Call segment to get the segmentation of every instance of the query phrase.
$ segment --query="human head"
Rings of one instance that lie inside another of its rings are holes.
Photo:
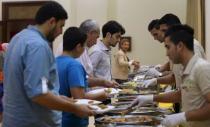
[[[45,26],[43,27],[45,32],[46,33],[44,33],[46,37],[49,42],[53,42],[56,37],[62,33],[62,27],[64,26],[65,22],[65,21],[68,17],[67,13],[63,7],[58,3],[54,1],[49,1],[51,2],[48,2],[42,6],[40,8],[37,12],[35,18],[36,24],[40,26]]]
[[[122,26],[122,25],[115,21],[111,20],[112,21],[109,21],[105,24],[103,25],[102,30],[103,37],[109,44],[109,46],[115,47],[117,43],[119,43],[121,38],[121,34],[122,36],[125,32],[125,30]]]
[[[187,25],[174,25],[169,28],[165,34],[165,45],[167,52],[167,56],[174,62],[172,63],[178,64],[176,63],[181,63],[181,58],[183,54],[186,54],[186,51],[194,53],[194,47],[193,38],[194,30],[190,27]]]
[[[154,40],[157,40],[162,43],[158,37],[160,37],[158,35],[158,31],[159,31],[157,27],[159,19],[155,19],[151,21],[148,26],[148,30],[151,34],[153,36]]]
[[[72,52],[73,52],[77,55],[75,56],[78,57],[83,53],[84,49],[84,45],[87,38],[87,35],[82,31],[78,28],[76,27],[69,27],[65,32],[63,36],[63,51]]]
[[[130,43],[128,39],[122,39],[119,44],[119,48],[125,52],[127,52],[130,47]]]
[[[83,32],[87,34],[87,38],[86,43],[87,41],[87,47],[89,47],[89,48],[93,46],[95,44],[96,44],[98,38],[100,34],[100,29],[98,24],[95,20],[89,19],[84,21],[83,21],[80,26],[80,28]]]
[[[175,15],[170,13],[166,14],[160,19],[158,23],[159,31],[158,38],[159,38],[161,42],[163,42],[165,37],[165,33],[168,29],[170,27],[173,25],[177,25],[182,23],[181,22],[179,18]]]

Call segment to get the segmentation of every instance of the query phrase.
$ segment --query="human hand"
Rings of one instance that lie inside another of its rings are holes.
[[[154,68],[159,71],[161,69],[162,65],[161,64],[157,64],[157,66],[156,64]]]
[[[186,121],[186,119],[185,112],[183,112],[179,113],[170,115],[167,115],[163,120],[161,124],[165,126],[166,127],[175,127],[180,124],[183,123],[187,122]]]
[[[156,86],[157,84],[157,78],[152,78],[154,79],[145,80],[143,85],[142,86],[143,88],[147,88],[152,86]]]
[[[163,76],[161,75],[163,74],[154,68],[150,68],[146,73],[145,75],[148,76],[152,76],[156,77]]]
[[[133,106],[138,105],[138,107],[144,106],[145,105],[149,103],[152,103],[153,101],[153,95],[139,95],[131,104],[129,107],[135,107]]]
[[[75,108],[76,107],[74,114],[79,117],[81,117],[81,118],[95,115],[95,112],[93,111],[94,109],[87,105],[76,104]]]
[[[138,71],[140,67],[140,62],[138,61],[134,61],[134,65],[133,63],[134,67],[134,71]]]
[[[104,87],[111,88],[118,88],[119,86],[119,84],[115,81],[111,81],[105,80],[104,83]]]

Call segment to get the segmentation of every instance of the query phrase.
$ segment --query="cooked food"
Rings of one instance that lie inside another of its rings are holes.
[[[142,90],[138,92],[141,94],[153,94],[157,93],[157,91],[145,90],[144,91]]]
[[[112,88],[108,88],[104,90],[105,92],[110,93],[112,92]]]
[[[111,116],[107,116],[109,117],[104,117],[102,120],[102,122],[109,123],[121,123],[130,122],[141,123],[148,122],[152,122],[153,120],[151,116],[140,116],[126,117],[122,117],[124,116],[115,118]]]
[[[137,94],[138,92],[132,89],[121,89],[123,90],[118,93],[122,94]]]
[[[98,107],[100,107],[102,109],[106,109],[107,107],[107,105],[101,104],[99,104]]]
[[[137,87],[137,83],[132,81],[127,82],[123,83],[122,87],[127,88],[136,88]]]

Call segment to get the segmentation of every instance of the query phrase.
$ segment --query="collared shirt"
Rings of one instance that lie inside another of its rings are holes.
[[[90,57],[93,67],[93,75],[96,77],[108,80],[111,80],[111,58],[110,49],[107,48],[102,41],[98,41],[96,45],[94,45],[93,49],[90,53]]]
[[[55,93],[53,94],[58,94],[59,86],[58,74],[57,73],[55,59],[46,39],[42,34],[42,33],[38,31],[37,27],[33,26],[29,26],[29,27],[23,30],[14,36],[10,42],[10,44],[6,53],[4,71],[5,78],[4,79],[4,95],[3,104],[4,108],[3,117],[3,127],[60,127],[61,123],[61,112],[51,110],[32,101],[32,98],[36,97],[49,91]]]
[[[183,73],[182,78],[181,90],[182,98],[182,110],[186,112],[187,111],[198,109],[208,103],[205,97],[205,95],[209,94],[210,92],[210,63],[203,59],[198,57],[199,56],[194,55],[190,60],[187,65]],[[210,120],[205,120],[207,121],[197,121],[187,122],[187,126],[192,127],[206,127],[210,125]]]
[[[173,72],[175,76],[176,86],[178,89],[182,81],[181,78],[183,70],[183,66],[180,64],[173,64],[172,69]],[[199,57],[204,59],[206,58],[204,50],[200,43],[195,39],[194,40],[194,53]]]
[[[88,48],[86,47],[82,55],[78,58],[77,59],[83,66],[85,69],[86,73],[90,76],[94,75],[93,74],[93,68],[88,52]]]

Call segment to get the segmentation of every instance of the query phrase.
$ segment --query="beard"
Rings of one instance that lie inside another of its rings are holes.
[[[56,37],[55,38],[56,25],[49,33],[46,38],[47,38],[48,42],[52,45],[52,44]]]

